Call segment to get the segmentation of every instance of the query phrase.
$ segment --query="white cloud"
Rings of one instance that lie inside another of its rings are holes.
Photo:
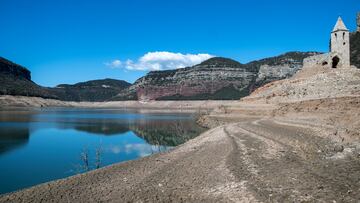
[[[135,153],[139,156],[142,157],[148,156],[148,155],[152,154],[152,146],[147,144],[129,144],[125,145],[125,152],[126,154]]]
[[[122,66],[122,62],[119,60],[112,60],[114,61],[105,63],[105,65],[110,67],[113,68],[120,68]]]
[[[152,71],[155,70],[165,70],[182,68],[195,65],[215,56],[208,54],[189,54],[175,53],[163,51],[161,52],[149,52],[141,57],[136,61],[134,61],[129,59],[124,62],[119,60],[115,60],[109,63],[104,63],[108,66],[115,68],[124,68],[128,70]]]

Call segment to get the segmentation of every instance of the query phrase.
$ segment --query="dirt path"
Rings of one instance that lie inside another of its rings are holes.
[[[299,202],[303,201],[342,202],[357,202],[360,198],[360,159],[351,155],[345,156],[346,149],[341,153],[334,153],[334,143],[324,137],[314,135],[315,131],[311,128],[293,124],[264,119],[249,119],[241,122],[229,124],[217,127],[190,141],[170,152],[159,154],[141,159],[111,166],[88,173],[41,185],[25,190],[0,197],[0,202],[103,202],[207,202]]]
[[[334,159],[334,143],[326,139],[316,135],[309,129],[296,126],[280,124],[269,120],[259,120],[255,122],[235,124],[227,127],[226,132],[233,140],[235,150],[227,160],[228,166],[236,178],[240,181],[246,180],[248,189],[261,201],[289,202],[308,201],[312,202],[316,201],[331,202],[335,200],[337,202],[357,202],[360,198],[360,159],[354,159],[350,156],[339,159]],[[243,166],[247,166],[246,170],[240,170]]]

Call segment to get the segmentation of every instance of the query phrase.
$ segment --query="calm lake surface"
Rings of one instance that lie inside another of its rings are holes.
[[[66,177],[111,164],[135,159],[156,153],[166,151],[200,134],[205,130],[197,126],[191,114],[170,114],[140,113],[136,111],[131,111],[115,109],[90,109],[56,108],[42,109],[22,109],[0,110],[0,194],[18,190],[24,188],[49,181]]]

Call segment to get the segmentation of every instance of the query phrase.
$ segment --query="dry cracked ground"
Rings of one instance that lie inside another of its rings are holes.
[[[360,198],[360,160],[358,156],[356,146],[347,146],[341,148],[331,140],[323,136],[324,128],[308,123],[277,119],[255,118],[239,118],[236,122],[230,122],[212,129],[207,132],[170,152],[159,154],[141,159],[111,166],[98,170],[66,179],[48,183],[25,190],[0,197],[0,202],[358,202]]]

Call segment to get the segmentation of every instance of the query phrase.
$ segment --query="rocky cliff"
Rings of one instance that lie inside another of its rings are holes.
[[[55,88],[50,88],[39,86],[31,80],[31,74],[29,70],[6,59],[0,57],[0,95],[11,95],[30,96],[57,99],[67,101],[105,101],[115,96],[122,90],[130,86],[131,84],[121,80],[106,79],[102,80],[96,80],[69,85],[63,84],[59,85]]]
[[[252,91],[257,88],[261,86],[270,82],[283,79],[288,78],[294,75],[298,71],[302,68],[304,58],[315,55],[320,54],[319,52],[290,52],[274,57],[267,58],[260,60],[251,62],[246,65],[250,67],[257,70],[257,73],[255,81],[251,89]]]
[[[249,87],[256,73],[256,71],[248,69],[244,65],[230,59],[215,57],[195,66],[176,70],[158,71],[153,71],[136,81],[134,85],[130,88],[130,92],[125,92],[134,94],[136,90],[136,97],[140,100],[188,100],[219,99],[227,99],[238,98],[249,93]]]
[[[159,71],[154,71],[149,73],[135,82],[131,87],[121,92],[111,100],[179,100],[212,99],[238,99],[248,94],[257,88],[270,82],[291,77],[302,68],[304,58],[321,53],[317,52],[290,52],[282,55],[251,62],[247,64],[242,64],[230,59],[216,57],[195,66],[177,70]],[[351,64],[360,68],[360,32],[355,32],[350,35]]]
[[[0,74],[4,74],[6,75],[18,77],[27,80],[31,80],[31,76],[30,71],[23,67],[8,60],[4,58],[0,57]]]
[[[291,52],[279,56],[251,62],[247,64],[242,64],[231,59],[216,57],[194,66],[175,70],[159,71],[152,71],[145,76],[139,79],[129,88],[121,92],[118,96],[113,98],[113,100],[125,100],[129,99],[150,100],[193,100],[216,99],[238,99],[247,95],[257,87],[272,81],[286,78],[291,76],[302,67],[302,62],[304,58],[316,54],[315,52]]]
[[[42,87],[31,81],[31,74],[29,70],[6,59],[0,57],[0,95],[14,95],[33,96],[47,98],[58,98],[53,94],[46,88]]]

